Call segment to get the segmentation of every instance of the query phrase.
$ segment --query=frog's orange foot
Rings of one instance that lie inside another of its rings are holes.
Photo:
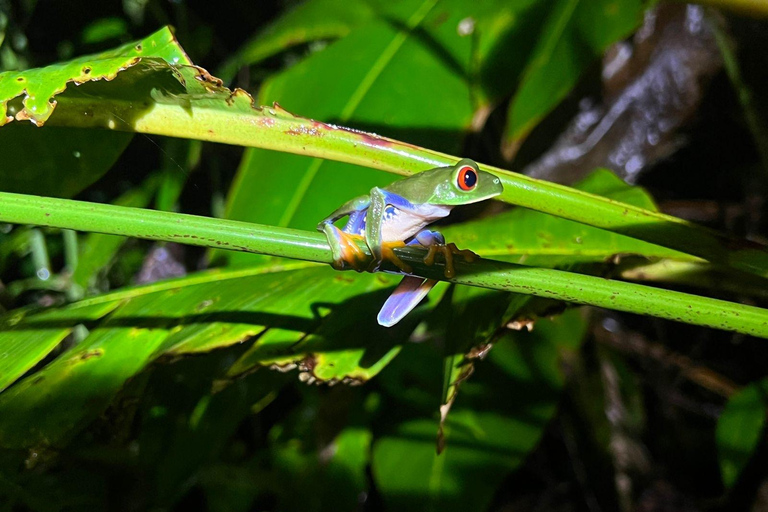
[[[429,246],[427,255],[424,259],[424,263],[431,266],[434,262],[437,253],[441,253],[445,261],[445,267],[444,274],[446,278],[451,278],[455,276],[454,259],[454,255],[459,255],[463,257],[466,262],[472,262],[480,256],[469,250],[464,250],[460,249],[452,242],[447,244],[433,244]]]
[[[406,273],[412,273],[412,267],[401,260],[395,253],[393,249],[397,248],[404,247],[405,243],[401,241],[397,241],[385,242],[387,241],[381,243],[381,262],[376,263],[376,266],[384,261],[388,261],[395,265],[402,271]]]
[[[359,247],[358,241],[363,240],[363,236],[346,233],[337,228],[331,224],[324,226],[324,231],[328,239],[332,249],[333,255],[333,261],[332,266],[338,270],[344,270],[350,267],[357,271],[362,272],[365,268],[368,257],[364,251]]]

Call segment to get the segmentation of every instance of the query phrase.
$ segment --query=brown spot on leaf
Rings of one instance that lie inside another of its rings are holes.
[[[312,372],[317,365],[317,361],[314,355],[310,354],[303,359],[299,364],[299,370],[304,371]]]
[[[97,358],[103,356],[103,349],[93,349],[82,352],[72,359],[73,363],[81,361],[85,361],[93,358]]]

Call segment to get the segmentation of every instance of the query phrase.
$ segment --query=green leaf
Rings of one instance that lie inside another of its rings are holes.
[[[447,446],[441,456],[435,453],[436,421],[415,418],[404,421],[393,431],[375,442],[372,467],[374,479],[389,509],[396,510],[486,510],[501,481],[509,472],[520,466],[531,449],[536,446],[547,423],[555,411],[564,379],[559,363],[562,350],[576,350],[587,326],[577,312],[570,312],[552,321],[541,321],[532,333],[511,333],[491,351],[487,361],[479,365],[475,377],[466,386],[447,422]]]
[[[112,39],[116,39],[127,35],[128,31],[128,26],[125,19],[117,17],[109,17],[99,19],[89,24],[83,31],[81,38],[82,42],[88,44],[100,43]]]
[[[101,412],[122,385],[160,355],[210,351],[257,337],[258,358],[251,351],[248,362],[250,367],[275,364],[298,366],[314,380],[366,380],[379,371],[399,351],[398,344],[409,325],[391,331],[375,324],[375,304],[381,304],[394,279],[384,275],[367,275],[352,279],[325,266],[294,270],[211,272],[90,299],[66,308],[5,318],[6,328],[0,332],[0,354],[3,388],[42,358],[78,324],[86,324],[90,330],[89,336],[44,368],[0,395],[0,447],[60,444]],[[366,338],[355,336],[361,321],[366,324]],[[284,336],[270,336],[273,329]]]
[[[168,27],[166,27],[138,42],[125,45],[97,54],[80,57],[75,59],[41,68],[22,71],[11,71],[0,73],[0,126],[15,120],[29,120],[38,126],[42,126],[52,114],[56,106],[56,96],[71,86],[93,81],[114,79],[118,73],[139,63],[144,59],[161,59],[168,63],[181,65],[192,64]],[[21,108],[10,102],[17,98],[21,98]]]
[[[751,458],[761,439],[765,438],[766,415],[768,411],[768,379],[763,379],[747,386],[730,398],[718,420],[716,432],[716,439],[722,479],[725,487],[729,489],[736,483],[742,471]]]
[[[492,217],[451,226],[441,229],[447,240],[463,248],[469,248],[482,256],[534,266],[569,269],[589,273],[586,263],[599,263],[598,272],[613,255],[641,255],[647,258],[668,258],[691,259],[687,255],[634,239],[581,224],[522,208],[516,208]],[[460,385],[472,374],[475,356],[470,353],[493,341],[493,337],[500,327],[517,318],[527,321],[536,319],[538,310],[551,311],[556,302],[537,300],[531,296],[458,286],[451,297],[451,312],[448,329],[451,334],[447,353],[441,414],[445,419]],[[655,211],[656,207],[651,197],[641,188],[628,185],[608,170],[598,170],[576,185],[577,189]]]
[[[60,94],[56,114],[48,121],[63,126],[94,127],[168,135],[256,147],[322,158],[405,174],[421,171],[429,167],[454,164],[458,158],[387,138],[292,115],[279,108],[254,108],[252,98],[243,90],[229,90],[204,70],[191,66],[176,66],[161,60],[146,59],[121,73],[113,81],[87,84]],[[768,252],[763,246],[744,242],[673,217],[490,167],[480,166],[498,175],[504,187],[501,200],[676,249],[718,264],[764,276],[768,270]],[[301,176],[286,204],[286,223],[303,212],[316,219],[351,197],[338,192],[340,185],[354,180],[371,185],[372,175],[326,175],[321,163],[292,162],[283,168],[300,165],[290,176]],[[420,37],[409,37],[410,32],[386,26],[375,29],[396,34],[384,48],[380,48],[362,82],[338,88],[352,94],[345,99],[329,101],[334,109],[342,108],[341,117],[366,114],[368,93],[383,83],[382,79],[399,61],[403,49],[423,45]],[[271,173],[262,180],[253,180],[236,203],[258,204],[260,187],[273,181],[272,165],[261,165]],[[453,109],[471,112],[469,100],[463,95],[456,101],[430,107],[428,114],[438,110],[444,121],[457,121],[456,117],[441,113]],[[389,103],[377,106],[379,115],[386,108],[383,120],[396,128],[399,121],[408,120],[411,110],[392,109]],[[433,3],[426,2],[410,16],[405,27],[416,27],[432,11]],[[431,44],[409,54],[403,63],[421,56],[434,57]],[[408,99],[417,95],[402,92],[403,81],[392,78],[388,88]],[[446,134],[424,133],[417,126],[412,135],[452,142]],[[325,69],[325,84],[335,89],[334,78],[339,74],[334,62],[333,70]],[[404,66],[397,72],[409,77],[408,70],[418,73],[419,67]],[[303,192],[311,187],[317,204],[311,204]],[[447,77],[455,68],[438,58]],[[453,84],[459,91],[461,78],[457,73]],[[441,80],[444,90],[453,90],[448,81]],[[336,44],[312,58],[327,55]],[[271,164],[275,162],[254,158],[258,164]],[[353,40],[351,34],[337,44]],[[384,91],[376,91],[385,99]]]
[[[6,388],[40,361],[71,333],[75,326],[96,321],[116,308],[118,303],[100,303],[90,306],[79,306],[56,309],[35,314],[28,311],[14,311],[4,316],[0,336],[0,392]],[[30,316],[34,316],[34,324],[28,323]]]
[[[641,0],[558,0],[552,7],[541,37],[523,75],[522,80],[509,108],[505,145],[514,151],[535,125],[559,103],[570,92],[585,69],[612,43],[630,34],[642,20],[643,6]]]
[[[274,442],[271,448],[271,455],[280,483],[277,489],[279,510],[304,510],[310,512],[319,512],[329,510],[355,510],[359,504],[359,495],[367,490],[368,485],[366,471],[368,464],[372,436],[370,431],[364,428],[348,427],[341,431],[329,445],[322,448],[323,452],[306,449],[310,442],[305,434]],[[306,498],[307,494],[314,497],[309,503]]]

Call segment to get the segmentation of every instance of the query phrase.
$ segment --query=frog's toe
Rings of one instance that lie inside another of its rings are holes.
[[[441,253],[445,261],[445,267],[444,274],[446,278],[453,278],[455,275],[455,270],[453,260],[454,255],[459,255],[463,257],[466,262],[471,262],[478,258],[479,256],[470,250],[464,250],[460,249],[453,243],[446,244],[433,244],[429,246],[428,252],[424,260],[425,264],[430,265],[434,264],[435,257],[437,253]]]
[[[382,261],[389,261],[405,273],[409,273],[412,271],[412,267],[400,259],[395,253],[393,249],[396,248],[404,247],[405,243],[401,241],[395,241],[391,242],[382,242],[381,247],[381,260],[375,264],[377,270]]]

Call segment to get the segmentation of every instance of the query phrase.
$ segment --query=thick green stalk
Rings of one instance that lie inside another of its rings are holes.
[[[193,245],[247,251],[322,263],[331,262],[331,252],[323,234],[317,233],[181,214],[68,200],[7,193],[0,193],[0,222],[28,224],[184,243]],[[643,314],[768,338],[768,310],[672,291],[556,270],[528,267],[489,260],[481,260],[473,263],[457,262],[457,276],[449,281],[461,284],[508,291]],[[402,259],[411,263],[417,275],[443,279],[441,266],[428,267],[422,261],[423,251],[412,247],[397,250]]]
[[[341,161],[406,175],[433,167],[454,164],[456,157],[385,138],[295,116],[277,107],[256,109],[227,107],[214,102],[199,104],[192,102],[185,109],[174,103],[157,103],[138,108],[129,102],[71,97],[62,95],[56,111],[48,124],[117,129],[255,147]],[[633,237],[699,257],[711,262],[768,277],[768,253],[763,246],[736,239],[680,219],[545,181],[538,180],[490,166],[480,166],[501,178],[505,192],[498,198],[507,202]],[[239,97],[234,101],[247,99]]]

